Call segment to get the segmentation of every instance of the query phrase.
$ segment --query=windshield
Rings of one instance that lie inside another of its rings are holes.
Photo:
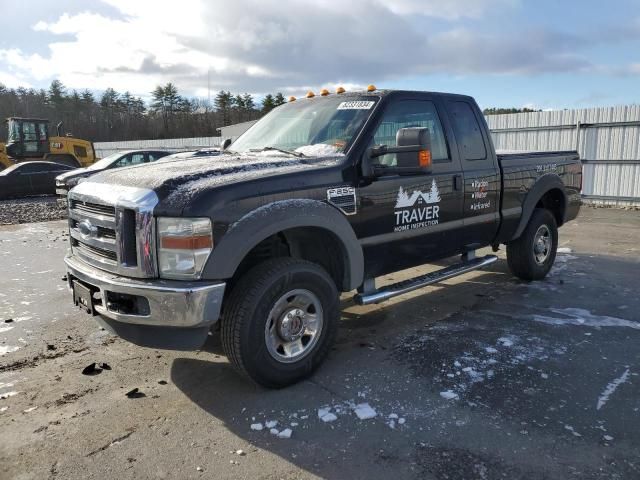
[[[305,99],[287,103],[275,109],[259,121],[233,143],[230,147],[229,151],[243,153],[264,151],[278,154],[291,151],[300,156],[321,156],[345,153],[369,116],[378,98],[374,96],[348,97],[335,95],[334,96]]]
[[[102,169],[108,167],[112,163],[117,160],[124,155],[123,152],[118,152],[101,159],[93,164],[86,169],[91,170]]]

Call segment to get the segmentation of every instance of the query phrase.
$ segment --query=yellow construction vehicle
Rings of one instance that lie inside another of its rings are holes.
[[[19,162],[38,160],[51,161],[76,167],[87,167],[96,161],[93,144],[88,141],[71,137],[69,134],[62,136],[60,132],[61,123],[57,125],[57,136],[49,137],[49,121],[45,119],[11,117],[7,119],[8,133],[8,139],[7,144],[0,142],[0,171]]]

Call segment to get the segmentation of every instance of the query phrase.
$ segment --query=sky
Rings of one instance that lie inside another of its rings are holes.
[[[46,88],[55,77],[71,89],[88,89],[99,92],[109,87],[148,98],[155,85],[173,82],[184,96],[205,98],[221,89],[260,96],[278,90],[289,96],[340,85],[351,91],[374,83],[377,87],[462,93],[474,96],[482,107],[526,107],[544,109],[579,108],[640,102],[640,0],[234,0],[30,0],[26,1],[0,0],[4,17],[0,31],[0,83],[10,87]]]

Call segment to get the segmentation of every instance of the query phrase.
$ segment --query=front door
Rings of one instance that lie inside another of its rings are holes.
[[[365,269],[367,277],[373,277],[430,261],[456,252],[459,246],[457,242],[462,224],[463,199],[458,154],[450,150],[435,100],[426,97],[395,101],[384,111],[373,137],[373,145],[396,145],[396,134],[399,129],[410,127],[425,127],[429,129],[431,138],[432,169],[430,174],[407,175],[391,175],[377,178],[369,184],[358,188],[360,209],[354,222],[354,227],[363,247],[365,256]],[[396,166],[396,154],[388,154],[375,160],[389,166]]]

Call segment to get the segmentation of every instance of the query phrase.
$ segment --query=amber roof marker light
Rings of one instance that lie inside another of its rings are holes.
[[[306,98],[313,98],[315,95],[313,91],[309,91],[308,93],[307,91]]]
[[[296,97],[294,96],[290,96],[288,99],[289,102],[293,102],[296,101]]]
[[[341,86],[340,86],[336,88],[336,94],[340,94],[345,93],[345,89]]]
[[[366,92],[372,92],[376,90],[377,90],[376,86],[372,84],[370,85],[368,85],[366,90],[368,91]]]
[[[328,96],[330,92],[329,91],[329,90],[325,88],[320,91],[320,95],[323,96]]]

